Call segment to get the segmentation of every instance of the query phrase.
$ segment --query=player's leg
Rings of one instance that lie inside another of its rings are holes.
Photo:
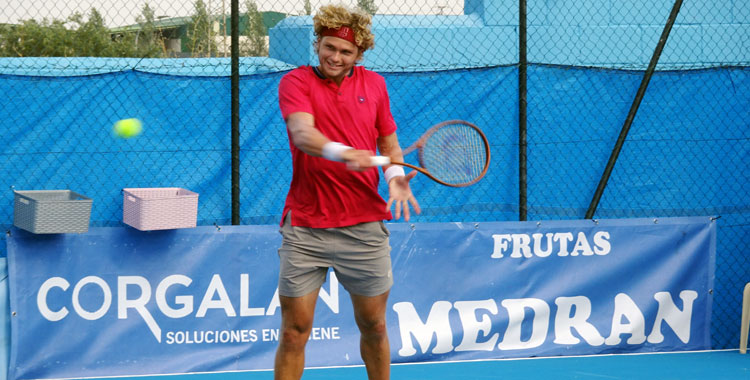
[[[360,347],[361,355],[366,366],[369,380],[386,380],[390,378],[390,348],[386,325],[386,315],[387,300],[389,291],[380,295],[372,297],[360,296],[352,294],[351,296],[354,312],[355,320],[361,333],[360,342]]]
[[[279,343],[275,357],[274,380],[297,380],[301,378],[303,372],[305,360],[305,346],[312,328],[314,311],[318,293],[318,289],[308,294],[300,297],[291,297],[279,296],[281,311],[281,327],[279,337]]]
[[[280,231],[283,238],[279,253],[280,263],[279,286],[279,298],[281,310],[281,327],[279,337],[279,343],[276,354],[274,375],[276,380],[300,379],[304,368],[304,351],[313,323],[314,310],[319,291],[326,278],[327,268],[331,263],[330,257],[326,252],[331,239],[325,235],[326,231],[303,227],[292,227],[291,222],[291,215],[287,215]]]
[[[361,333],[360,344],[361,353],[370,380],[390,379],[390,351],[386,325],[386,305],[390,289],[393,284],[388,230],[382,222],[371,222],[340,229],[341,237],[338,241],[341,250],[337,254],[334,266],[339,280],[351,295],[355,320]]]

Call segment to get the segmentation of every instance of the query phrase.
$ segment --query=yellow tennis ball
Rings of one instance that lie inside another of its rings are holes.
[[[142,129],[142,125],[141,121],[136,118],[129,118],[117,121],[114,125],[113,129],[115,134],[120,137],[125,138],[130,138],[136,136],[141,133]]]

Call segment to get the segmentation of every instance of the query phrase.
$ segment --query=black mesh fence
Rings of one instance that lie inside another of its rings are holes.
[[[237,18],[239,115],[232,115],[231,2],[226,0],[124,2],[11,2],[0,11],[0,116],[4,122],[0,168],[0,225],[9,230],[13,222],[13,190],[70,189],[94,198],[92,226],[121,226],[123,187],[184,187],[200,193],[199,224],[229,224],[235,214],[243,225],[277,223],[291,175],[287,135],[278,111],[276,89],[282,74],[298,65],[315,64],[311,15],[322,3],[240,1]],[[417,222],[518,220],[523,208],[528,220],[584,218],[620,133],[625,124],[674,4],[670,1],[529,1],[525,25],[520,25],[519,2],[494,0],[386,2],[362,0],[349,3],[374,13],[375,49],[366,53],[362,64],[386,77],[402,146],[408,145],[431,125],[447,119],[464,119],[479,125],[490,139],[494,161],[485,180],[467,189],[445,189],[423,178],[413,185],[424,211]],[[742,287],[750,278],[750,27],[750,8],[741,1],[700,1],[684,3],[675,20],[593,217],[598,218],[720,216],[712,329],[714,348],[734,348],[738,339]],[[232,207],[232,116],[239,117],[239,207]],[[135,117],[143,121],[143,133],[127,140],[113,136],[112,125],[119,119]],[[526,93],[519,93],[520,72],[526,72]],[[520,163],[519,144],[526,146],[527,160]],[[522,48],[528,62],[521,62]]]

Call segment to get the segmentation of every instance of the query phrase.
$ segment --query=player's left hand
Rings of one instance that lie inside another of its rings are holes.
[[[418,215],[421,213],[421,209],[409,186],[409,181],[417,175],[418,171],[412,171],[405,176],[399,176],[392,178],[388,184],[389,190],[389,197],[386,208],[386,212],[390,210],[392,205],[395,205],[394,221],[400,218],[403,210],[404,220],[408,222],[410,218],[410,205]]]

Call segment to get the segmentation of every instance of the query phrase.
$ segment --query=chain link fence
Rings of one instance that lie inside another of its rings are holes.
[[[746,95],[748,80],[748,52],[748,6],[739,2],[723,2],[715,8],[710,2],[693,1],[682,4],[624,144],[595,214],[595,218],[616,218],[711,215],[720,216],[719,223],[712,333],[714,348],[734,348],[738,341],[742,288],[750,277],[749,213],[750,177],[748,154],[750,104]],[[609,155],[634,103],[636,94],[674,5],[673,1],[640,2],[577,2],[582,7],[564,8],[557,2],[529,1],[528,49],[529,53],[528,132],[529,219],[580,218],[585,215]],[[559,159],[578,155],[578,160]]]
[[[715,349],[736,347],[742,286],[750,279],[750,124],[750,8],[740,0],[694,1],[683,4],[636,113],[630,113],[674,1],[529,1],[523,26],[518,0],[419,0],[407,3],[381,0],[349,2],[374,14],[375,49],[366,53],[362,64],[386,77],[402,146],[407,146],[431,125],[447,119],[465,119],[482,127],[491,142],[493,164],[485,180],[466,189],[444,189],[425,179],[414,181],[414,189],[424,210],[416,222],[517,220],[522,209],[529,220],[584,218],[625,121],[632,115],[632,125],[595,213],[594,218],[660,217],[705,215],[720,216],[712,333]],[[199,224],[230,224],[234,211],[242,224],[277,224],[291,176],[287,135],[278,111],[276,88],[282,75],[298,65],[315,64],[311,15],[322,3],[306,1],[275,2],[240,0],[237,25],[239,60],[239,115],[232,115],[231,1],[223,0],[125,2],[115,0],[68,3],[12,1],[0,11],[0,112],[4,124],[0,168],[1,225],[8,230],[12,224],[12,189],[70,189],[93,198],[92,226],[121,226],[123,187],[183,187],[200,193]],[[232,119],[239,117],[239,209],[232,210]],[[134,116],[144,121],[144,133],[132,139],[118,139],[110,133],[114,121]]]

